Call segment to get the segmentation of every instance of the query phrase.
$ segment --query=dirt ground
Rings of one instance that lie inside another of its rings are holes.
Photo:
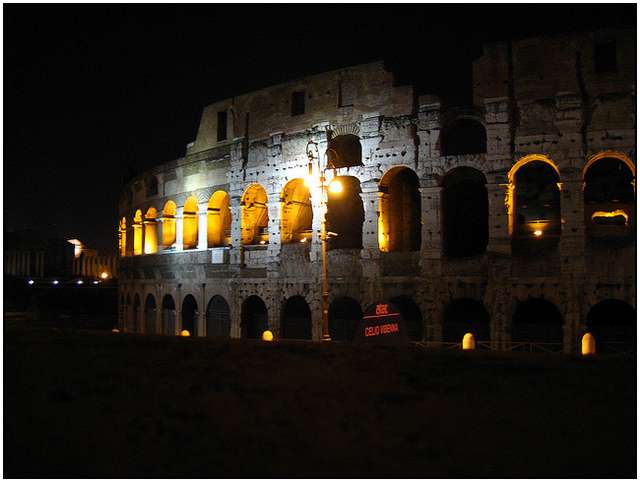
[[[571,356],[427,351],[423,348],[368,347],[300,342],[267,343],[245,340],[222,340],[133,335],[51,329],[4,328],[4,477],[9,478],[147,478],[233,478],[237,477],[364,478],[457,478],[488,477],[531,478],[636,477],[636,360],[602,356],[586,360]]]

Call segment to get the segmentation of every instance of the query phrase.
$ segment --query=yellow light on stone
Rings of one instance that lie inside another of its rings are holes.
[[[343,188],[342,184],[338,179],[334,179],[330,182],[329,187],[329,191],[334,194],[337,194],[342,192]]]
[[[100,278],[103,279],[107,279],[109,275],[108,274],[107,272],[103,272],[100,274]]]
[[[304,237],[300,240],[301,243],[305,243],[307,239],[308,238]]]
[[[629,224],[629,216],[624,210],[618,209],[613,211],[597,211],[593,213],[591,217],[592,221],[598,218],[611,218],[621,216],[625,219],[625,225]]]
[[[188,337],[190,336],[190,332],[187,330],[183,330],[180,332],[180,336],[184,337]]]
[[[466,333],[463,338],[462,345],[462,349],[465,350],[473,350],[476,348],[476,344],[474,335],[471,333]]]
[[[538,237],[542,236],[543,232],[542,230],[536,230],[532,233],[537,237]]]
[[[263,332],[262,336],[262,340],[268,342],[269,342],[273,341],[274,337],[272,332],[269,330],[267,330]]]
[[[583,356],[596,354],[596,348],[595,337],[590,333],[586,333],[582,338],[581,348],[581,352]]]

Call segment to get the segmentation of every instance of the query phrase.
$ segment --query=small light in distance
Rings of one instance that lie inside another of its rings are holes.
[[[266,244],[266,241],[262,240],[260,242],[261,246],[262,245]]]
[[[182,330],[180,334],[180,336],[184,337],[188,337],[190,336],[190,332],[187,330]]]
[[[538,237],[542,236],[543,232],[540,230],[536,230],[532,233],[537,237]]]
[[[78,280],[77,283],[78,285],[82,285],[83,284],[83,280]]]
[[[94,280],[93,283],[95,285],[99,284],[99,281],[98,280]]]
[[[58,285],[59,283],[59,281],[57,280],[53,280],[53,285]]]
[[[304,237],[300,240],[301,243],[305,243],[307,239],[308,238]]]
[[[269,330],[267,330],[263,332],[262,336],[262,340],[268,342],[274,341],[273,340],[273,333]]]
[[[34,283],[34,280],[28,280],[28,284],[31,285],[35,284]]]
[[[107,279],[109,275],[108,274],[107,272],[103,272],[100,274],[100,278],[104,280],[105,279]]]

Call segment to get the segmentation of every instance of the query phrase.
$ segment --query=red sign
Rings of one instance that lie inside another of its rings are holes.
[[[389,303],[376,303],[368,308],[358,326],[354,338],[354,343],[390,345],[400,345],[409,343],[408,335],[401,315],[395,306]]]

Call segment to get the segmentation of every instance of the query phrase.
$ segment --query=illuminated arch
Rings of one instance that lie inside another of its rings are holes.
[[[384,252],[396,252],[419,251],[421,242],[421,196],[419,190],[419,181],[417,175],[412,169],[402,166],[396,166],[387,171],[380,181],[378,197],[379,204],[378,235],[379,249]]]
[[[630,170],[635,180],[636,174],[636,170],[635,166],[633,162],[629,157],[624,154],[617,151],[609,150],[607,151],[600,152],[590,157],[583,169],[583,178],[584,178],[589,168],[596,162],[601,159],[606,158],[612,158],[617,159],[623,162]],[[635,188],[635,182],[634,185]]]
[[[158,247],[156,218],[158,217],[157,211],[154,207],[150,207],[145,215],[144,224],[144,254],[153,254],[157,253]]]
[[[242,228],[241,239],[243,245],[266,244],[268,241],[268,226],[269,220],[267,202],[267,194],[264,188],[259,184],[251,184],[245,191],[241,199],[242,215]]]
[[[334,179],[339,180],[342,186],[342,191],[334,193],[330,191],[328,195],[326,217],[327,231],[335,233],[338,236],[330,236],[328,245],[330,249],[362,249],[362,228],[364,221],[364,211],[362,199],[360,195],[361,191],[360,183],[357,178],[350,176],[339,176]]]
[[[230,233],[232,217],[229,205],[229,195],[224,191],[216,191],[211,197],[208,204],[207,213],[207,243],[208,247],[224,246],[229,244]]]
[[[198,243],[198,203],[195,197],[191,196],[186,199],[183,208],[182,224],[183,228],[183,249],[193,249],[197,247]]]
[[[560,179],[560,172],[558,168],[554,162],[548,157],[544,155],[540,154],[531,154],[521,158],[513,165],[508,174],[509,183],[513,183],[515,179],[515,175],[520,168],[529,163],[535,161],[540,161],[545,163],[549,165],[553,168]]]
[[[143,254],[143,223],[142,212],[138,209],[135,213],[132,226],[133,227],[134,255],[139,255]]]
[[[162,245],[164,249],[170,249],[176,242],[176,216],[177,208],[175,202],[168,200],[164,206],[162,214]]]
[[[312,223],[313,213],[312,209],[309,189],[305,186],[303,179],[293,179],[286,184],[281,194],[281,243],[284,244],[305,240],[311,236]]]
[[[126,218],[124,217],[120,220],[119,227],[119,248],[120,256],[122,257],[126,256],[126,247],[127,235],[126,231],[127,227]]]

